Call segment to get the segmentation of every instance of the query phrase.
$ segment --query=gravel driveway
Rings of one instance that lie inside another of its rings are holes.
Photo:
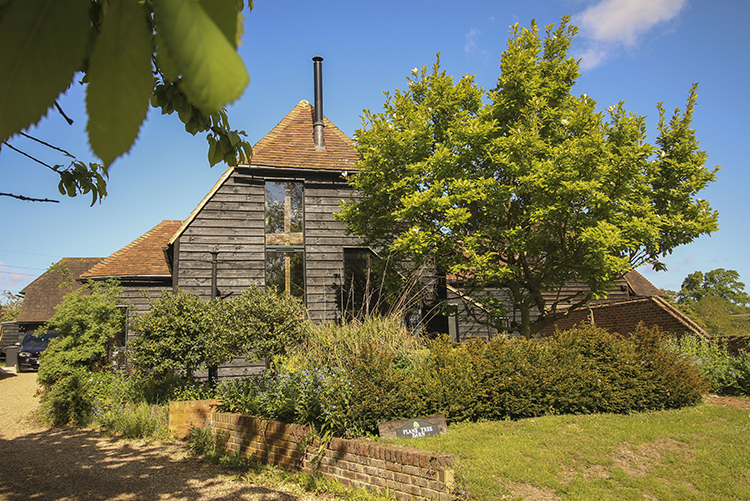
[[[92,430],[83,430],[72,427],[48,428],[33,422],[32,416],[38,407],[38,399],[34,396],[37,388],[35,373],[11,374],[0,370],[0,501],[41,500],[112,500],[123,501],[146,500],[239,500],[272,501],[318,500],[322,498],[271,489],[241,481],[234,481],[214,466],[187,459],[183,444],[150,444],[141,442],[112,439]]]

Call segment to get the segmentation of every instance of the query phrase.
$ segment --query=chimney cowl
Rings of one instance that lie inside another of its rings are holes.
[[[325,151],[323,112],[322,81],[322,64],[323,58],[319,56],[313,57],[314,67],[314,120],[313,124],[314,130],[314,146],[317,151]]]

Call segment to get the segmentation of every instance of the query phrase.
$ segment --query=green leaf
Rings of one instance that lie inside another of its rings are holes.
[[[160,35],[157,33],[155,36],[156,48],[156,63],[162,74],[169,82],[176,82],[180,75],[179,70],[170,57],[168,51],[163,46]]]
[[[0,141],[4,141],[14,134],[38,122],[53,104],[60,93],[64,92],[71,83],[74,73],[80,68],[86,53],[90,23],[88,15],[89,0],[21,0],[12,2],[5,8],[0,25],[0,106]]]
[[[199,0],[201,6],[205,12],[222,32],[229,42],[236,48],[239,44],[238,20],[242,17],[238,11],[236,0]]]
[[[243,62],[230,42],[197,2],[180,0],[154,0],[153,5],[156,25],[166,49],[183,77],[180,85],[189,99],[206,114],[212,113],[240,97],[249,82],[249,78]]]
[[[144,11],[135,0],[112,0],[104,20],[101,33],[94,48],[90,62],[88,75],[89,79],[86,100],[89,119],[87,129],[92,150],[107,166],[131,148],[145,119],[153,86],[153,77],[151,69],[151,34]]]

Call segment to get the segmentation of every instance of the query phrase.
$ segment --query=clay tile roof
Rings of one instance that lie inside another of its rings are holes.
[[[645,297],[662,296],[662,292],[638,272],[634,270],[623,276],[632,290],[637,296]]]
[[[55,312],[54,307],[60,303],[64,295],[79,288],[81,284],[77,281],[84,272],[101,261],[103,258],[64,258],[55,265],[24,288],[21,292],[24,298],[17,320],[19,322],[44,322],[52,318]],[[70,272],[70,276],[66,276],[65,267]],[[59,286],[66,282],[64,287]]]
[[[326,118],[324,116],[324,139],[326,151],[315,151],[313,133],[313,120],[314,108],[307,100],[302,100],[267,134],[254,145],[251,166],[262,167],[312,169],[340,171],[353,171],[358,155],[351,139]],[[168,243],[173,244],[213,196],[232,175],[235,171],[235,167],[229,167],[190,215],[174,233]]]
[[[163,253],[162,247],[167,245],[170,239],[180,227],[184,221],[170,220],[164,220],[152,229],[132,242],[103,260],[85,273],[80,276],[83,278],[106,277],[145,276],[169,276],[170,272]]]
[[[358,157],[357,153],[350,138],[324,117],[324,134],[326,151],[316,151],[313,138],[314,107],[307,100],[302,100],[265,136],[253,147],[252,165],[259,166],[290,168],[337,170],[353,170]]]

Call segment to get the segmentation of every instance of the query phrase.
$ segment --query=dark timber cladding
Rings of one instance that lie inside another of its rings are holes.
[[[307,305],[312,318],[318,320],[338,320],[340,313],[339,299],[344,279],[344,248],[360,245],[360,239],[346,235],[345,224],[334,219],[334,213],[338,210],[341,200],[350,197],[350,190],[345,181],[320,177],[305,180],[305,245]]]
[[[179,237],[174,250],[178,254],[175,285],[186,291],[209,297],[211,276],[211,249],[218,247],[217,287],[222,297],[236,295],[252,284],[265,285],[265,182],[270,181],[282,181],[295,180],[304,182],[304,222],[305,300],[312,318],[318,320],[334,320],[340,318],[339,296],[344,274],[344,248],[360,245],[357,238],[346,235],[345,224],[335,220],[334,215],[342,201],[350,196],[350,189],[340,173],[325,171],[309,171],[302,173],[288,169],[273,169],[237,167],[205,202]]]
[[[211,251],[215,246],[218,250],[217,285],[219,295],[238,294],[252,284],[264,285],[264,241],[265,196],[264,179],[237,176],[233,168],[224,175],[228,178],[211,194],[176,241],[174,251],[177,255],[174,286],[186,291],[210,298],[211,268]]]
[[[305,100],[300,101],[271,131],[254,145],[251,162],[227,170],[168,243],[173,265],[174,286],[208,299],[211,295],[212,249],[219,250],[216,277],[218,295],[225,298],[237,295],[252,284],[273,286],[295,295],[303,296],[311,317],[317,321],[341,319],[341,290],[344,279],[344,247],[358,247],[360,240],[346,235],[345,225],[333,218],[342,200],[349,198],[351,191],[346,181],[347,174],[354,170],[358,156],[351,140],[322,114],[322,58],[316,57],[315,107]]]

